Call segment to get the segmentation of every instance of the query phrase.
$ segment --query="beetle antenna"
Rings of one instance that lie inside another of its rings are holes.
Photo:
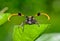
[[[41,13],[41,15],[44,15],[48,17],[48,20],[50,20],[50,16],[49,15],[45,13]]]
[[[8,17],[8,21],[10,21],[10,18],[13,16],[25,16],[23,14],[19,13],[17,14],[12,14]]]
[[[12,14],[8,17],[8,21],[10,21],[10,18],[13,16],[19,15],[17,14]]]

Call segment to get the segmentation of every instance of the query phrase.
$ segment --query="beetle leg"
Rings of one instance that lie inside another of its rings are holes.
[[[38,22],[37,21],[36,23],[38,26],[39,28],[40,26]]]
[[[19,33],[21,34],[20,29],[19,28],[22,27],[22,33],[24,30],[24,22],[22,22],[18,27]]]
[[[22,31],[24,31],[24,22],[23,22],[19,25],[22,26]]]

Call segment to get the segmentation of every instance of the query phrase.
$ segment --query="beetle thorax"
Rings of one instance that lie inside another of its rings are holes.
[[[27,17],[26,22],[28,24],[34,24],[35,22],[34,18],[33,17],[32,15],[31,17]]]

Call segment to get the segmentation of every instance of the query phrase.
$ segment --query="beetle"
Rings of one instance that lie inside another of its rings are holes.
[[[23,22],[19,25],[22,26],[23,31],[24,29],[24,24],[30,24],[28,25],[37,24],[39,28],[39,26],[40,26],[38,21],[34,18],[34,16],[25,16],[25,17],[26,19],[22,21]],[[48,14],[38,12],[35,16],[36,16],[44,15],[48,17],[48,20],[50,20],[50,18]],[[13,16],[17,16],[15,15],[20,16],[24,16],[23,14],[19,13],[17,14],[12,14],[8,17],[8,21],[10,21],[10,18]]]

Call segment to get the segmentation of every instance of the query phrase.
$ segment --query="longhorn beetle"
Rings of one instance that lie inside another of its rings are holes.
[[[25,17],[26,19],[19,25],[22,26],[23,31],[24,29],[24,24],[30,24],[28,25],[37,24],[39,26],[40,26],[38,22],[34,17],[34,16],[25,16]],[[17,14],[12,14],[8,17],[8,21],[10,21],[10,18],[13,16],[17,16],[15,15],[20,16],[24,16],[23,14],[19,13]],[[48,17],[48,20],[50,20],[50,17],[47,15],[49,14],[41,13],[40,12],[35,15],[36,16],[44,15]]]

